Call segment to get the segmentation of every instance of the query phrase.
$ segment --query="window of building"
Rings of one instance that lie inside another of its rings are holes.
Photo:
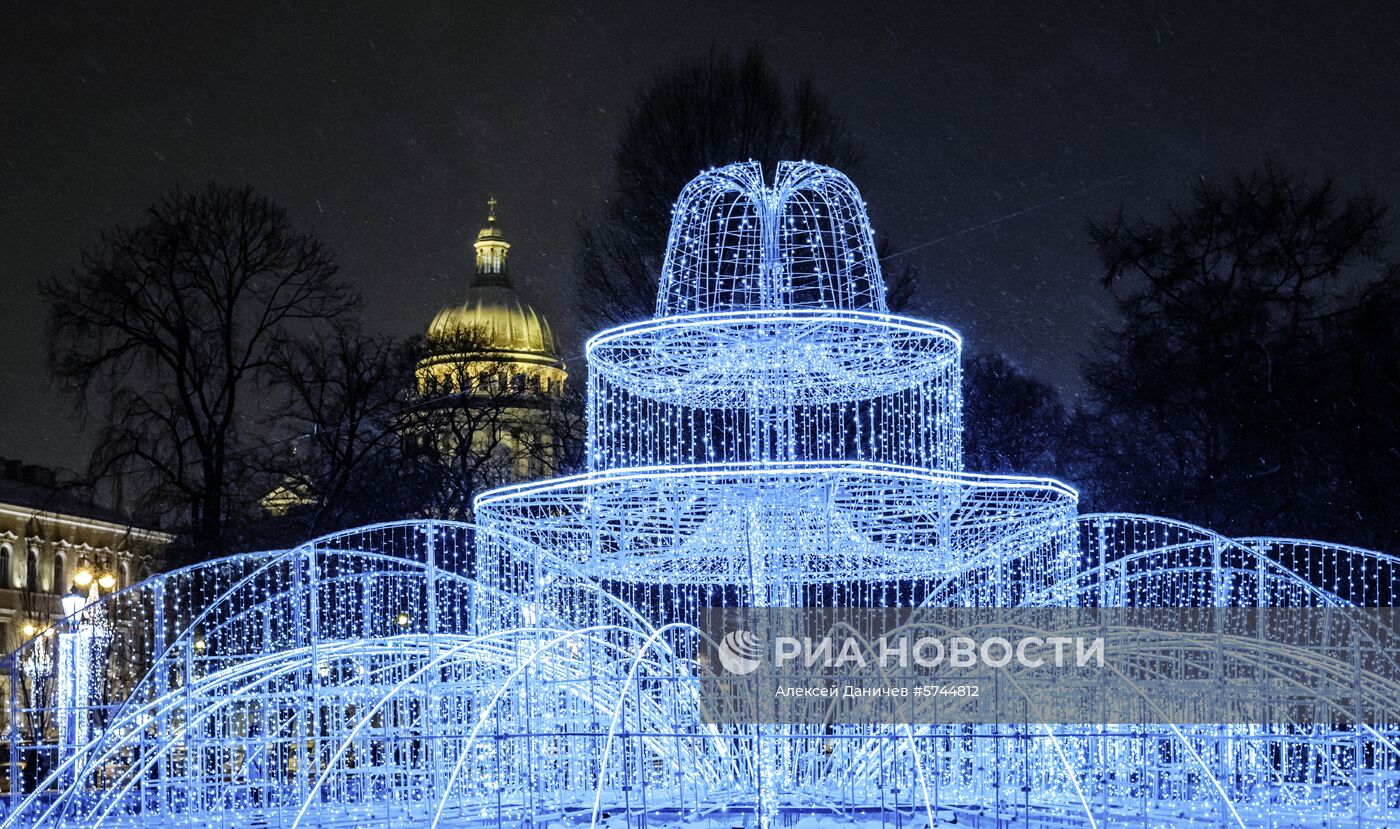
[[[56,593],[61,593],[65,592],[68,585],[65,580],[65,560],[63,554],[55,554],[53,562],[52,575],[52,590]]]
[[[39,571],[37,550],[30,548],[27,554],[25,579],[26,589],[33,593],[39,591]]]
[[[4,544],[0,544],[0,588],[9,588],[13,585],[11,565],[11,557],[12,547],[8,543]]]

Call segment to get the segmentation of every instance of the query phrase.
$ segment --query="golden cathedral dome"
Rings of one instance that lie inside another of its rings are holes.
[[[530,306],[521,302],[514,291],[475,286],[469,291],[466,303],[444,307],[437,313],[428,327],[427,336],[431,344],[453,348],[469,345],[474,352],[495,353],[515,359],[536,356],[546,362],[555,363],[559,361],[554,335],[547,321]]]
[[[555,337],[546,319],[520,298],[508,272],[507,259],[509,248],[495,215],[496,199],[488,200],[488,222],[477,234],[475,272],[464,302],[443,307],[434,317],[427,329],[428,344],[435,350],[459,351],[466,348],[478,359],[494,359],[562,368]]]

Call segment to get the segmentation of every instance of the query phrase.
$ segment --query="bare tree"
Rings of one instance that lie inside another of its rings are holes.
[[[566,383],[562,393],[558,398],[550,401],[543,420],[544,427],[533,433],[528,448],[534,466],[544,475],[569,475],[585,471],[587,466],[586,447],[587,420],[584,382],[571,378]]]
[[[757,160],[771,171],[780,160],[810,160],[854,173],[861,154],[843,122],[806,77],[786,89],[759,51],[751,51],[739,60],[712,51],[702,60],[677,65],[660,74],[637,94],[615,153],[615,184],[597,218],[580,224],[576,265],[579,281],[580,313],[589,327],[602,327],[651,317],[671,216],[671,208],[682,187],[702,170],[738,161]],[[891,299],[903,307],[911,300],[918,269],[905,264],[889,273]]]
[[[56,676],[58,657],[55,635],[50,628],[50,620],[54,617],[57,603],[53,595],[40,590],[27,577],[24,585],[19,587],[21,612],[26,623],[36,627],[34,634],[27,633],[22,629],[11,631],[13,642],[7,643],[7,649],[17,660],[12,677],[20,682],[17,691],[18,700],[28,708],[28,715],[17,722],[16,726],[25,741],[32,745],[39,745],[55,726],[53,700],[57,693]]]
[[[1185,203],[1160,220],[1118,218],[1091,231],[1105,266],[1105,284],[1120,288],[1121,324],[1103,334],[1084,372],[1094,406],[1080,424],[1097,457],[1093,483],[1103,507],[1154,510],[1200,522],[1221,530],[1359,537],[1330,522],[1358,513],[1357,490],[1387,491],[1378,479],[1356,482],[1335,452],[1358,428],[1353,402],[1368,398],[1386,414],[1367,417],[1373,426],[1388,422],[1386,445],[1396,447],[1392,400],[1380,402],[1374,378],[1353,376],[1349,329],[1364,322],[1360,309],[1380,301],[1385,207],[1369,196],[1342,197],[1330,181],[1308,182],[1270,167],[1220,183],[1200,183]]]
[[[989,353],[974,355],[964,366],[963,453],[965,466],[978,472],[1055,474],[1062,471],[1064,435],[1068,418],[1065,408],[1055,390],[1047,384],[1038,380],[999,354]]]
[[[93,478],[131,477],[143,484],[142,508],[187,531],[194,554],[221,549],[239,455],[245,445],[240,424],[256,415],[259,386],[265,381],[276,342],[302,324],[338,319],[355,307],[358,298],[337,276],[337,266],[330,252],[311,235],[294,230],[284,210],[248,188],[231,189],[210,185],[196,191],[175,190],[150,207],[142,225],[108,231],[67,278],[45,280],[40,288],[49,305],[50,353],[54,373],[87,409],[98,405],[101,431],[90,469]]]
[[[400,448],[399,417],[412,400],[413,344],[367,333],[347,321],[321,336],[282,341],[273,358],[274,386],[281,391],[281,402],[271,418],[273,431],[291,436],[268,457],[267,465],[277,476],[277,487],[297,508],[289,510],[288,534],[303,538],[340,528],[382,520],[413,511],[414,488],[406,476]]]
[[[274,432],[290,435],[264,462],[276,475],[276,491],[262,502],[271,512],[253,529],[260,543],[277,543],[339,528],[405,516],[471,518],[474,495],[488,488],[583,467],[583,399],[579,388],[551,389],[525,366],[496,359],[485,330],[467,329],[448,339],[401,341],[370,335],[346,323],[325,336],[282,342],[274,360],[279,402],[270,424]]]

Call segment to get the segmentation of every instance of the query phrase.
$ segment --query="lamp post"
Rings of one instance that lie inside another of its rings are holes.
[[[90,666],[87,652],[91,634],[81,612],[90,600],[76,584],[79,579],[75,577],[75,586],[60,600],[66,624],[59,636],[59,649],[58,668],[61,739],[65,756],[75,752],[86,740],[86,717],[81,709],[85,708]],[[95,600],[96,587],[91,585],[89,595]]]
[[[108,572],[97,576],[83,567],[74,576],[72,589],[60,601],[66,624],[64,631],[59,634],[59,675],[61,742],[66,754],[76,753],[88,742],[90,727],[89,711],[93,678],[92,667],[95,643],[109,635],[105,611],[96,604],[102,590],[115,588],[116,578]]]

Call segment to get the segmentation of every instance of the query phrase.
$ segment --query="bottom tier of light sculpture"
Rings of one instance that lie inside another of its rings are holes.
[[[153,637],[123,639],[150,656],[150,667],[118,688],[130,652],[92,654],[113,684],[75,712],[93,732],[83,745],[24,736],[29,722],[61,713],[31,700],[20,676],[10,713],[12,780],[5,826],[791,826],[1356,826],[1392,826],[1400,809],[1400,725],[1138,726],[1000,724],[885,726],[712,725],[704,722],[692,680],[700,668],[685,653],[689,627],[682,621],[654,624],[598,582],[517,558],[532,546],[464,524],[408,522],[336,534],[287,552],[236,557],[165,575],[104,600],[110,617],[151,622]],[[1049,588],[1063,602],[1088,606],[1107,593],[1146,603],[1168,597],[1309,606],[1379,600],[1374,593],[1334,596],[1302,575],[1323,572],[1376,585],[1395,577],[1395,559],[1366,551],[1275,539],[1230,540],[1172,522],[1126,514],[1077,518],[1067,542],[1097,566]],[[14,656],[15,671],[52,644],[42,638]]]

